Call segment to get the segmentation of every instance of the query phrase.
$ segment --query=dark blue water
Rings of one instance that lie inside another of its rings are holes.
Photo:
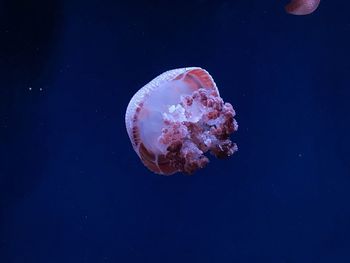
[[[110,0],[76,1],[47,1],[1,0],[0,5],[0,263],[152,262],[289,263],[350,263],[350,141],[349,137],[350,91],[350,4],[346,1],[322,1],[319,9],[310,16],[298,17],[285,14],[282,6],[288,1],[256,0],[218,1],[114,1]],[[209,71],[214,78],[225,101],[232,103],[236,111],[239,130],[232,138],[238,145],[240,151],[227,160],[215,160],[191,177],[178,175],[170,177],[157,176],[144,167],[131,147],[124,125],[124,114],[129,100],[138,89],[164,71],[185,66],[200,66]]]

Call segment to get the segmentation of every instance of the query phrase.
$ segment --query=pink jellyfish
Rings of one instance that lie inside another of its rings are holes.
[[[295,15],[306,15],[310,14],[316,10],[320,2],[320,0],[291,0],[291,2],[290,3],[286,5],[285,10],[289,13]]]
[[[133,147],[145,166],[155,173],[165,175],[169,175],[179,172],[191,174],[198,169],[203,167],[210,161],[203,154],[209,151],[215,156],[221,158],[232,155],[237,149],[237,145],[230,141],[229,135],[237,130],[238,126],[234,118],[235,112],[231,104],[223,102],[215,83],[207,71],[197,67],[190,67],[167,71],[154,79],[138,91],[132,98],[127,108],[125,119],[127,131]]]

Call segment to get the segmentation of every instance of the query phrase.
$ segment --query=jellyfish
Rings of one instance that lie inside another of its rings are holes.
[[[316,10],[320,2],[320,0],[291,0],[291,2],[290,3],[286,5],[285,9],[289,14],[298,15],[306,15],[310,14]]]
[[[231,104],[225,103],[220,96],[219,91],[213,79],[206,70],[198,67],[188,67],[168,71],[160,75],[136,92],[129,103],[125,115],[126,128],[133,148],[145,166],[154,173],[162,175],[171,175],[178,172],[191,175],[197,170],[204,167],[209,161],[204,154],[209,152],[218,158],[230,157],[237,149],[236,143],[232,143],[229,136],[237,130],[238,126],[235,118],[235,112]]]

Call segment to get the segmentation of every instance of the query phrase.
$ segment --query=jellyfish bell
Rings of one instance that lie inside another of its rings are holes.
[[[320,2],[320,0],[291,0],[285,7],[286,12],[290,14],[297,15],[307,15],[313,13],[317,8]]]
[[[218,158],[230,156],[237,150],[237,146],[230,141],[229,135],[237,130],[238,126],[234,118],[235,112],[230,103],[224,103],[220,96],[219,91],[212,77],[203,69],[196,67],[189,67],[167,71],[160,75],[139,90],[132,98],[128,105],[125,116],[126,128],[133,147],[145,166],[155,173],[165,175],[169,175],[179,172],[191,174],[198,169],[204,167],[210,160],[203,154],[209,151]]]

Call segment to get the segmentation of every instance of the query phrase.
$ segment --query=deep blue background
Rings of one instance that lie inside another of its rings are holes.
[[[349,137],[350,117],[350,3],[346,1],[322,1],[319,10],[310,16],[299,17],[288,15],[282,10],[286,1],[258,0],[206,1],[115,1],[109,0],[49,1],[1,0],[0,5],[0,263],[157,262],[202,262],[337,263],[350,262],[350,141]],[[240,151],[228,160],[212,160],[208,166],[191,177],[183,176],[162,177],[151,173],[141,163],[132,148],[124,126],[124,113],[131,96],[147,82],[166,70],[187,66],[199,66],[208,70],[214,78],[225,101],[231,102],[236,110],[239,130],[233,137]]]

